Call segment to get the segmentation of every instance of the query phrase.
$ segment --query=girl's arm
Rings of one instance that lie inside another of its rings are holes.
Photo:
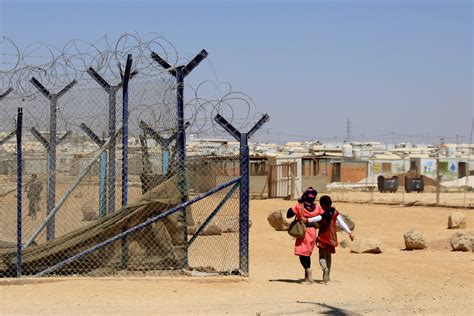
[[[344,221],[342,216],[339,214],[336,218],[337,221],[344,230],[348,233],[351,240],[354,240],[354,237],[351,231],[347,225]]]
[[[322,217],[321,215],[317,215],[317,216],[309,218],[307,218],[307,222],[312,223],[318,222],[321,221]]]

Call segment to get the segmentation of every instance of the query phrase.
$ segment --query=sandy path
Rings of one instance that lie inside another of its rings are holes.
[[[20,283],[10,280],[0,280],[0,314],[26,314],[127,315],[131,314],[142,315],[188,315],[192,314],[209,315],[264,315],[333,313],[337,315],[354,314],[388,314],[397,315],[412,314],[471,315],[474,308],[474,253],[451,252],[448,239],[454,232],[446,229],[448,216],[453,210],[445,208],[400,207],[358,204],[337,204],[338,209],[348,212],[356,222],[356,237],[361,236],[382,240],[385,252],[379,255],[361,254],[351,254],[348,249],[339,248],[333,260],[332,280],[327,286],[318,282],[312,285],[301,284],[303,271],[292,251],[293,240],[284,232],[276,232],[268,224],[266,218],[270,210],[287,209],[293,202],[278,200],[251,201],[251,218],[253,222],[250,239],[251,244],[250,277],[166,277],[99,279],[42,279],[38,281],[26,280]],[[416,227],[422,231],[429,243],[428,250],[405,252],[402,234],[411,227]],[[468,217],[468,229],[473,230],[474,210],[462,210]],[[322,279],[315,254],[313,258],[313,268],[316,279]],[[348,238],[340,233],[340,240]]]

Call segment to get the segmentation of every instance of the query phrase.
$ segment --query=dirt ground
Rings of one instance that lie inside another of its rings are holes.
[[[379,239],[383,244],[383,254],[352,254],[348,248],[338,248],[333,260],[332,279],[327,285],[321,283],[321,274],[317,260],[317,251],[313,255],[313,269],[317,282],[311,285],[302,283],[303,271],[293,251],[293,239],[285,232],[278,232],[272,229],[266,219],[270,211],[289,208],[294,202],[281,200],[253,200],[251,204],[250,259],[250,277],[195,277],[179,276],[132,278],[58,278],[15,280],[0,280],[0,314],[47,315],[170,315],[303,315],[320,314],[343,315],[404,315],[409,314],[472,315],[474,308],[474,253],[451,252],[448,239],[455,232],[447,229],[447,219],[451,212],[462,211],[468,218],[468,230],[474,230],[474,210],[424,207],[407,207],[361,204],[335,203],[337,208],[350,214],[356,223],[355,236]],[[413,226],[423,232],[429,248],[421,251],[404,251],[403,233]],[[349,240],[345,234],[340,233],[339,240]]]

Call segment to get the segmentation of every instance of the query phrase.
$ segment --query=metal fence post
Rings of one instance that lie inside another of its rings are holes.
[[[178,156],[178,187],[181,197],[181,202],[185,202],[188,198],[186,172],[186,144],[185,135],[184,112],[184,79],[208,54],[206,50],[201,50],[201,52],[197,55],[186,65],[182,65],[177,67],[173,67],[167,62],[154,52],[151,53],[151,57],[161,65],[166,70],[176,78],[177,92],[177,124],[178,134],[177,138]],[[186,208],[184,208],[184,234],[183,239],[186,245],[185,266],[188,266],[188,249],[187,240],[188,212]]]
[[[100,157],[99,160],[99,217],[103,217],[106,216],[107,212],[107,185],[106,187],[107,179],[107,152],[103,152]]]
[[[240,271],[245,274],[249,274],[249,153],[248,140],[263,124],[269,120],[268,114],[264,114],[260,120],[250,129],[248,133],[241,133],[225,119],[219,114],[213,119],[233,137],[240,142],[240,193],[239,197],[240,201],[239,224],[239,263]]]
[[[249,270],[249,259],[248,261],[249,253],[249,158],[248,135],[247,133],[241,133],[240,142],[240,174],[241,178],[240,193],[240,211],[239,228],[240,234],[239,234],[240,269],[247,274]]]
[[[120,83],[114,86],[111,85],[91,67],[86,71],[108,94],[108,101],[109,99],[108,108],[108,127],[109,137],[113,137],[116,131],[116,94],[118,90],[122,87],[123,82]],[[108,161],[107,165],[108,169],[107,176],[108,201],[107,205],[108,213],[109,215],[115,211],[115,168],[116,146],[113,142],[110,147],[108,153]],[[137,74],[137,72],[130,73],[130,79]]]
[[[436,205],[439,205],[440,203],[440,164],[439,157],[437,157],[436,160]]]
[[[114,213],[115,209],[115,178],[116,146],[113,142],[109,148],[108,155],[108,164],[107,162],[108,172],[107,178],[108,184],[108,204],[107,202],[108,210],[108,214]],[[108,108],[109,112],[109,116],[108,129],[109,137],[115,133],[116,129],[116,93],[118,89],[114,86],[109,93],[109,106]]]
[[[107,152],[104,151],[100,156],[99,163],[99,217],[104,217],[107,213],[107,189],[106,185],[107,177]],[[105,141],[101,139],[84,123],[79,126],[91,140],[100,148],[104,145]]]
[[[50,119],[49,142],[41,136],[40,132],[34,128],[30,129],[34,136],[44,145],[48,152],[47,169],[48,176],[47,183],[47,190],[48,194],[47,203],[47,215],[54,209],[55,205],[56,181],[56,148],[58,144],[66,138],[69,133],[68,131],[61,139],[57,139],[57,105],[59,98],[72,88],[78,81],[74,80],[57,93],[50,93],[36,78],[32,77],[30,81],[50,102]],[[47,227],[47,240],[54,240],[55,236],[55,223],[54,217],[49,223]]]
[[[4,93],[0,94],[0,100],[1,100],[10,94],[13,90],[14,89],[10,87],[10,88],[5,91]]]
[[[16,129],[17,151],[17,258],[16,267],[17,277],[22,277],[22,135],[23,113],[22,108],[18,108],[17,124]]]
[[[127,60],[125,68],[125,72],[122,77],[123,87],[122,86],[123,96],[122,125],[123,125],[122,140],[122,203],[122,207],[125,207],[127,205],[128,197],[128,132],[129,110],[128,97],[129,83],[132,61],[132,55],[128,54]]]
[[[122,135],[122,208],[126,207],[128,200],[128,122],[129,118],[128,105],[128,95],[129,83],[132,61],[132,55],[128,53],[124,74],[121,73],[122,77],[123,106],[122,111],[122,124],[123,128]],[[125,269],[127,265],[129,256],[128,251],[128,247],[126,237],[125,235],[121,240],[121,268]],[[123,231],[127,230],[124,226]]]
[[[14,136],[15,136],[17,131],[15,130],[5,136],[4,138],[0,140],[0,146],[1,146],[9,140]]]
[[[162,158],[162,174],[167,174],[169,170],[171,154],[170,153],[171,149],[170,148],[171,143],[177,138],[177,132],[173,133],[174,134],[167,138],[162,137],[162,136],[143,121],[140,121],[139,126],[147,136],[148,135],[151,137],[161,146]],[[187,121],[183,128],[186,129],[191,125]],[[151,166],[149,170],[151,173]]]
[[[48,192],[47,209],[48,215],[54,207],[56,195],[56,148],[57,134],[56,136],[57,128],[57,100],[58,100],[56,96],[52,96],[50,104],[50,135],[48,152],[47,167],[48,177],[47,186]],[[47,227],[47,240],[54,240],[55,236],[55,220],[53,219]]]

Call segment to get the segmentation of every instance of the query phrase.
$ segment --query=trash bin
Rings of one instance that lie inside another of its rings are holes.
[[[386,178],[381,175],[377,177],[378,183],[378,188],[379,192],[383,193],[386,192],[391,192],[393,193],[397,191],[398,187],[398,177],[394,176],[390,178]]]
[[[422,177],[411,178],[405,177],[405,191],[408,193],[415,191],[419,193],[424,191],[424,182]]]

